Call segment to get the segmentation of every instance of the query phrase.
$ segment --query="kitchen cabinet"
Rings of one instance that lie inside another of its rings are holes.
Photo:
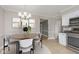
[[[62,17],[62,26],[69,26],[69,18],[67,17]]]
[[[59,33],[59,44],[63,45],[64,46],[68,45],[67,44],[67,34],[65,33]]]
[[[75,18],[71,18],[70,21],[70,26],[79,26],[79,17],[73,17]]]

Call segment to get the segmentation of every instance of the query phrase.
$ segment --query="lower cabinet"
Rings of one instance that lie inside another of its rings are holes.
[[[67,34],[65,33],[59,33],[59,44],[63,45],[64,46],[68,45],[67,44]]]

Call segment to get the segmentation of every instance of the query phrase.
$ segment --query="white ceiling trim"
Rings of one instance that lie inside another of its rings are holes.
[[[29,9],[26,9],[26,10],[28,13],[32,13],[33,15],[38,15],[39,16],[51,17],[52,19],[53,17],[61,17],[61,14],[64,12],[74,7],[73,6],[67,8],[67,5],[66,8],[64,10],[60,10],[60,9],[58,10],[58,7],[56,8],[57,10],[54,9],[54,11],[53,11],[53,9],[52,10],[49,9],[47,10],[48,11],[48,13],[43,12],[45,9],[43,7],[46,7],[46,6],[44,6],[42,7],[43,9],[41,10],[43,13],[40,13],[40,10],[38,8],[40,8],[40,6],[34,6],[37,7],[37,9],[36,10],[34,10],[34,12],[33,11],[29,11]],[[14,6],[13,9],[12,8],[5,8],[6,6],[3,7],[1,6],[2,8],[5,9],[5,11],[12,11],[12,12],[15,12],[17,13],[21,11],[23,11],[23,6],[20,7],[18,10],[17,7],[14,9]],[[54,12],[54,11],[58,11],[58,12]],[[48,8],[51,8],[47,6]],[[38,10],[37,12],[36,10]],[[53,6],[56,7],[56,6]],[[29,8],[27,7],[27,8]],[[33,7],[32,8],[33,9]],[[62,7],[61,8],[62,9]],[[11,7],[11,6],[10,6]],[[60,6],[59,6],[60,7]],[[22,9],[22,10],[21,10]],[[44,9],[44,10],[43,9]],[[42,10],[43,10],[43,11]],[[39,12],[38,12],[39,11]]]
[[[71,9],[76,7],[76,5],[72,5],[72,6],[61,11],[59,12],[62,14],[63,14],[71,10]]]
[[[43,15],[35,13],[34,13],[27,11],[27,12],[32,14],[33,15],[39,16],[40,17],[51,18],[58,18],[62,16],[60,14],[56,14],[47,16],[48,15]],[[5,10],[3,11],[8,11],[13,12],[18,14],[18,10],[7,9],[2,7],[1,8]],[[21,10],[21,12],[22,12],[22,11]]]

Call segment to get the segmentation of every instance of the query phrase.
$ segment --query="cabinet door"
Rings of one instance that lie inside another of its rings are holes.
[[[62,45],[66,46],[67,42],[66,44],[67,37],[67,34],[65,33],[60,33],[59,36],[59,43]]]
[[[62,26],[69,26],[69,18],[67,17],[62,17]]]

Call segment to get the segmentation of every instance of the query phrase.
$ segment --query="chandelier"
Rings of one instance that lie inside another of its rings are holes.
[[[31,18],[31,14],[26,12],[19,12],[18,15],[20,19],[20,23],[21,27],[28,27],[29,26],[29,22]]]
[[[18,15],[20,19],[25,19],[23,20],[30,19],[31,18],[31,14],[26,12],[19,12]]]

